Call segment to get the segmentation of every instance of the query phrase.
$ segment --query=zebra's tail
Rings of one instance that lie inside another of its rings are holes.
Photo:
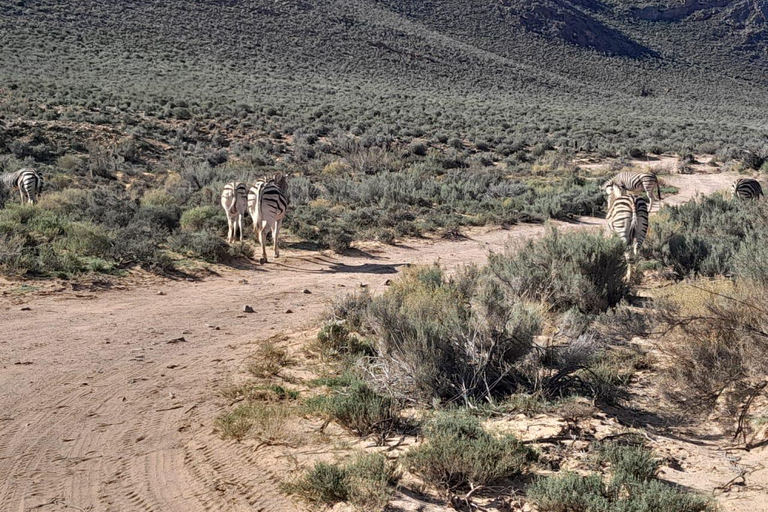
[[[659,201],[663,200],[662,199],[661,193],[660,190],[660,186],[657,178],[656,183],[657,193]]]

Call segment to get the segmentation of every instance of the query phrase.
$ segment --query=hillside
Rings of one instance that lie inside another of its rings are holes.
[[[227,118],[236,113],[264,131],[341,130],[409,136],[442,131],[480,136],[510,135],[592,149],[622,143],[694,146],[707,142],[756,145],[765,142],[766,126],[760,110],[768,97],[766,1],[689,0],[669,8],[658,2],[577,0],[413,1],[398,0],[244,1],[146,1],[114,4],[103,0],[3,2],[0,8],[0,29],[5,43],[0,51],[0,86],[5,116],[55,116],[50,107],[65,105],[172,116],[174,107],[182,107],[179,117]]]

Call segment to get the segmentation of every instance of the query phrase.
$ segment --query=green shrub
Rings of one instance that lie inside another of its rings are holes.
[[[391,397],[376,392],[369,384],[360,381],[352,383],[349,387],[335,390],[331,395],[314,397],[308,400],[306,405],[311,412],[322,415],[328,420],[335,420],[342,426],[362,437],[373,434],[377,434],[383,438],[392,432],[399,422],[399,412],[400,408],[398,402]]]
[[[284,489],[289,493],[294,494],[311,503],[328,505],[348,501],[358,510],[369,512],[376,512],[384,509],[390,499],[399,476],[393,464],[383,454],[358,454],[350,464],[343,465],[318,462],[295,482],[285,485]]]
[[[185,211],[181,216],[180,221],[181,228],[186,231],[201,231],[206,230],[217,233],[222,233],[226,232],[227,226],[226,216],[221,208],[210,206],[198,206]]]
[[[527,470],[531,462],[537,459],[535,452],[512,435],[496,436],[484,430],[477,419],[464,412],[446,412],[438,415],[425,426],[424,432],[425,442],[417,447],[411,449],[402,458],[403,465],[422,478],[426,483],[442,489],[453,490],[486,485],[504,479],[513,477]]]
[[[618,487],[631,485],[652,480],[656,475],[661,463],[659,459],[655,458],[650,450],[641,446],[621,445],[623,444],[609,442],[598,445],[597,449],[600,459],[611,463],[612,481],[612,486]]]
[[[717,508],[707,497],[684,492],[655,478],[660,463],[646,447],[606,443],[597,446],[598,458],[611,464],[611,480],[606,484],[600,474],[592,474],[584,476],[569,472],[559,475],[537,479],[527,490],[528,498],[543,512],[714,512]]]
[[[228,244],[220,237],[207,231],[200,232],[181,232],[168,238],[168,242],[171,249],[181,254],[190,256],[212,262],[218,262],[224,259],[228,256]]]
[[[626,266],[623,242],[617,238],[605,238],[599,234],[587,233],[561,233],[553,228],[545,237],[527,242],[523,248],[503,254],[492,254],[489,258],[488,270],[514,295],[545,301],[556,311],[566,311],[575,307],[583,313],[599,313],[617,304],[628,296],[630,290],[624,281]]]
[[[351,332],[355,332],[363,334],[369,331],[367,319],[367,310],[372,300],[370,294],[366,291],[359,293],[353,293],[338,297],[333,301],[331,313],[332,319],[341,320],[345,321],[348,328]]]
[[[321,328],[317,335],[317,341],[321,351],[326,355],[333,356],[368,353],[370,352],[370,347],[364,343],[355,335],[350,333],[345,321],[335,320],[330,320]]]
[[[408,268],[383,294],[373,299],[368,309],[371,325],[376,335],[374,341],[380,367],[386,369],[379,376],[383,384],[399,395],[429,400],[435,397],[445,399],[480,397],[512,390],[518,385],[514,377],[514,364],[529,352],[534,337],[540,330],[540,316],[537,308],[505,294],[499,282],[472,269],[466,269],[447,280],[440,266],[433,266]]]
[[[609,511],[610,507],[601,475],[595,474],[584,476],[570,472],[565,472],[562,476],[538,478],[527,489],[527,497],[536,504],[537,508],[543,512],[598,512]]]
[[[744,242],[752,248],[755,242],[768,238],[768,207],[762,202],[735,201],[715,194],[680,206],[666,207],[657,215],[652,218],[650,231],[645,246],[652,257],[671,267],[681,277],[693,274],[709,276],[737,273],[735,258]],[[741,256],[739,263],[749,268],[750,264]]]

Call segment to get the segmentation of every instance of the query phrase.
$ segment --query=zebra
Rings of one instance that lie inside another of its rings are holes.
[[[764,195],[760,184],[757,180],[750,178],[738,178],[733,184],[731,188],[732,193],[735,198],[744,199],[758,199]]]
[[[248,210],[247,197],[248,191],[245,184],[238,182],[231,182],[224,186],[221,196],[221,204],[224,209],[227,216],[228,224],[228,228],[227,243],[234,243],[239,229],[240,237],[240,241],[243,242],[243,216]]]
[[[632,276],[632,266],[647,235],[649,209],[647,201],[642,197],[624,193],[618,194],[610,193],[609,198],[606,222],[610,231],[620,237],[627,247],[625,254],[628,263],[626,279],[630,280]]]
[[[653,210],[654,200],[654,188],[656,193],[658,201],[662,200],[659,183],[655,174],[651,173],[637,173],[629,171],[625,171],[618,174],[611,179],[603,183],[602,187],[605,192],[609,194],[613,186],[618,187],[626,191],[640,191],[645,190],[650,201],[649,211]]]
[[[2,183],[7,189],[12,190],[18,189],[22,203],[26,202],[34,205],[37,201],[37,197],[42,191],[44,181],[41,174],[31,168],[23,168],[13,172],[5,173],[0,176]]]
[[[265,245],[266,235],[265,231],[268,227],[272,234],[275,258],[279,257],[279,247],[278,240],[280,228],[286,213],[288,204],[286,197],[287,185],[286,178],[280,173],[276,173],[272,179],[265,178],[255,183],[248,192],[248,210],[253,220],[254,232],[258,236],[262,251],[260,263],[267,263],[267,258]]]

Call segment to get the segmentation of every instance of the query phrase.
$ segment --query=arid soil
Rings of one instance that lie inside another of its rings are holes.
[[[199,281],[163,280],[106,291],[73,290],[21,293],[19,283],[0,282],[0,327],[0,512],[79,510],[140,512],[277,511],[302,509],[277,489],[284,476],[273,459],[247,445],[220,440],[213,431],[213,420],[221,411],[220,388],[253,352],[257,343],[279,333],[299,333],[315,327],[332,297],[365,286],[375,293],[406,264],[440,261],[446,267],[483,262],[489,250],[502,251],[504,244],[542,235],[545,226],[521,225],[508,230],[489,229],[470,232],[465,240],[415,240],[395,247],[379,246],[364,247],[354,255],[340,256],[287,249],[277,262],[243,269],[222,268],[220,274]],[[677,470],[665,469],[664,478],[708,493],[734,476],[735,464],[759,464],[760,453],[725,453],[718,439],[666,437],[654,433],[656,448],[680,461]],[[757,485],[768,485],[768,472],[762,469],[747,476],[748,485],[721,496],[726,510],[755,512],[768,509],[768,501]],[[667,181],[680,188],[680,195],[667,199],[670,203],[730,186],[732,175],[669,176]],[[598,229],[603,221],[586,217],[578,223],[554,223],[564,229]],[[252,306],[254,313],[243,313],[245,304]]]

